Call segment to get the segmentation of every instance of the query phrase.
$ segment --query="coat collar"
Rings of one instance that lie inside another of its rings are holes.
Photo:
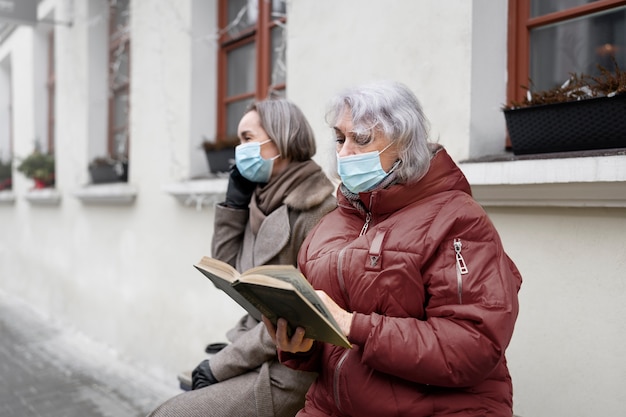
[[[393,185],[385,189],[360,194],[360,198],[364,205],[366,210],[379,215],[389,214],[418,201],[443,192],[457,190],[471,195],[471,188],[463,173],[444,148],[439,147],[430,162],[430,168],[424,177],[417,182]],[[352,207],[350,203],[338,189],[337,197],[340,207]]]

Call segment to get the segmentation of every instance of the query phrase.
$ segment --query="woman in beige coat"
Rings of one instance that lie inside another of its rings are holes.
[[[313,132],[305,117],[296,105],[284,99],[258,101],[250,106],[239,123],[238,132],[241,143],[236,150],[236,164],[231,171],[225,202],[216,207],[214,234],[212,244],[212,256],[229,263],[241,271],[263,264],[296,264],[296,258],[302,241],[321,217],[335,208],[334,187],[318,165],[311,159],[316,150]],[[193,372],[194,389],[171,399],[155,410],[150,417],[248,416],[293,416],[304,405],[304,395],[317,374],[292,370],[279,363],[275,347],[264,326],[246,314],[227,334],[230,343],[210,359],[202,362]]]

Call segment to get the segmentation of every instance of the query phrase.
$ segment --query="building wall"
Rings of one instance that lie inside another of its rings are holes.
[[[34,204],[26,199],[33,183],[16,172],[13,193],[0,201],[0,290],[14,294],[51,316],[118,351],[120,355],[175,385],[175,375],[202,360],[205,343],[225,340],[224,333],[242,313],[240,309],[192,268],[193,263],[210,252],[214,203],[225,189],[223,180],[208,181],[215,194],[202,201],[186,179],[206,174],[206,162],[198,147],[203,135],[210,136],[215,130],[216,0],[132,1],[130,183],[107,191],[112,194],[135,190],[136,198],[127,204],[85,202],[75,196],[88,188],[87,162],[102,151],[106,122],[106,41],[105,0],[43,0],[38,14],[73,23],[70,27],[57,24],[57,179],[58,204]],[[515,178],[510,173],[517,164],[502,162],[496,176],[476,174],[494,167],[466,162],[472,158],[502,151],[506,125],[499,106],[505,101],[506,71],[506,3],[483,0],[416,1],[396,0],[367,2],[367,8],[359,0],[299,0],[288,3],[287,95],[301,106],[316,131],[318,147],[317,161],[330,170],[334,150],[331,132],[324,123],[324,106],[332,94],[344,87],[379,78],[399,80],[413,88],[432,123],[432,138],[444,145],[463,168],[478,195],[502,186],[509,191],[519,186],[542,187],[526,177],[532,172],[576,174],[574,162],[557,170],[551,160],[534,163]],[[626,340],[623,299],[626,293],[622,271],[626,268],[626,214],[622,199],[611,206],[588,198],[578,204],[573,197],[556,205],[549,195],[538,203],[532,191],[507,202],[481,199],[524,277],[519,320],[508,354],[514,385],[515,413],[522,416],[585,416],[593,414],[619,415],[625,398],[626,358],[621,347]],[[6,120],[1,105],[6,102],[8,81],[13,86],[14,104],[13,148],[17,157],[27,154],[41,127],[34,63],[38,59],[34,28],[22,26],[0,45],[0,121]],[[626,173],[618,162],[607,176],[601,173],[606,159],[592,162],[598,167],[588,178],[561,177],[544,181],[566,189],[574,197],[607,185],[623,192]],[[8,136],[6,127],[0,126],[0,139]],[[180,201],[174,194],[185,189]]]

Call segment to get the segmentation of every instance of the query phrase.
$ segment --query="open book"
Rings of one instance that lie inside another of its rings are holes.
[[[261,314],[268,318],[275,325],[279,317],[287,320],[292,331],[297,327],[303,327],[305,331],[305,337],[329,343],[348,348],[352,347],[333,317],[305,277],[294,267],[290,265],[265,265],[249,269],[241,274],[228,264],[219,260],[204,256],[194,267],[211,280],[216,287],[222,290],[245,309],[253,317],[261,321]]]

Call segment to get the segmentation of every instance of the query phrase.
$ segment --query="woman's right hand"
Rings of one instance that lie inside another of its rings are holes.
[[[296,328],[291,337],[288,336],[288,324],[286,320],[282,318],[279,318],[275,327],[270,320],[263,316],[262,319],[272,339],[276,345],[277,349],[284,351],[293,353],[309,351],[313,347],[314,340],[309,338],[305,338],[305,329],[301,327]]]
[[[250,181],[241,175],[236,165],[232,165],[231,169],[226,194],[225,204],[229,207],[240,209],[247,209],[250,202],[254,191],[257,185],[257,183]]]

